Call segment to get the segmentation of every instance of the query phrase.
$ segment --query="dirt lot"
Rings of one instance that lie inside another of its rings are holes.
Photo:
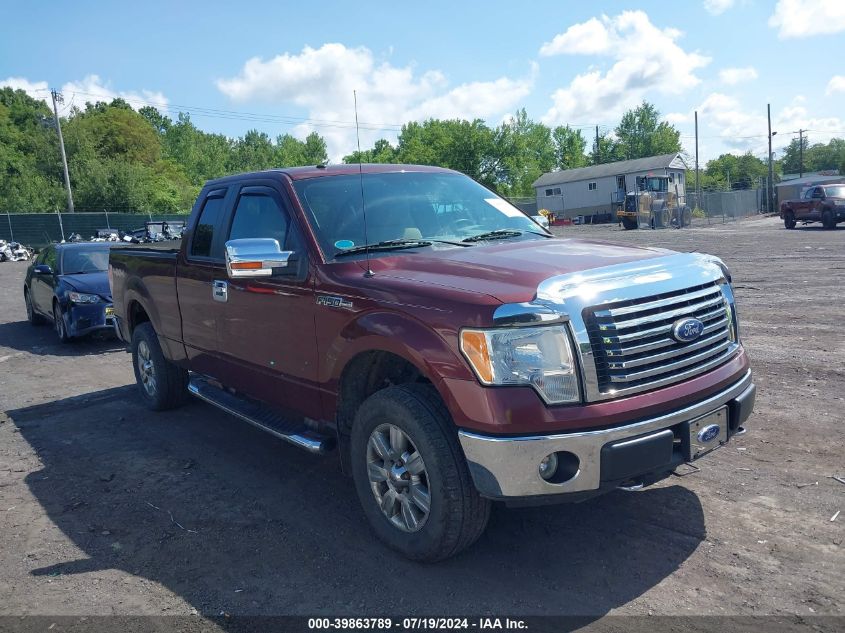
[[[156,416],[139,408],[128,355],[112,342],[87,341],[60,346],[50,328],[27,325],[21,293],[25,265],[0,264],[0,440],[0,614],[359,614],[719,614],[843,614],[845,610],[845,486],[829,476],[844,476],[845,396],[845,226],[831,232],[815,228],[786,231],[775,219],[755,219],[736,224],[683,230],[625,232],[614,226],[559,228],[565,234],[708,252],[722,256],[733,269],[744,340],[750,354],[759,391],[748,433],[701,462],[701,472],[633,493],[618,492],[580,505],[521,510],[495,509],[488,531],[472,549],[445,564],[425,565],[410,563],[382,547],[369,532],[350,481],[341,474],[335,460],[309,456],[201,403]]]

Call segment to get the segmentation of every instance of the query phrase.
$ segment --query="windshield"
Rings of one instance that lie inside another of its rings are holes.
[[[63,249],[61,265],[61,274],[71,274],[90,273],[106,271],[108,269],[109,253],[109,247],[97,246],[92,245],[90,248],[86,247],[76,247]]]
[[[367,223],[367,243],[374,244],[390,240],[430,240],[434,242],[460,242],[465,239],[494,231],[506,229],[517,232],[516,237],[524,233],[542,234],[544,230],[514,206],[466,176],[450,173],[405,172],[363,174],[363,191]],[[332,259],[340,252],[365,244],[362,208],[362,178],[358,175],[315,178],[296,181],[294,185],[327,259]]]
[[[829,186],[824,188],[826,196],[828,197],[845,198],[845,185],[840,185],[838,186]]]

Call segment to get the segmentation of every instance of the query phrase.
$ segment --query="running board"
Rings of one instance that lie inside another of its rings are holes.
[[[316,454],[325,454],[334,448],[334,439],[319,434],[309,428],[303,423],[289,420],[274,410],[255,401],[240,397],[214,385],[203,377],[196,374],[191,374],[188,386],[189,392],[200,399],[273,435],[309,452]]]

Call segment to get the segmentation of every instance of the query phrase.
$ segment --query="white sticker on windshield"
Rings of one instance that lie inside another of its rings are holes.
[[[484,199],[489,204],[507,216],[512,217],[524,217],[523,213],[504,200],[497,198]]]

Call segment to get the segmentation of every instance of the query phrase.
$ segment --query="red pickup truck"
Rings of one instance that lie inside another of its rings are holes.
[[[835,229],[837,223],[845,221],[845,184],[834,184],[808,187],[800,199],[786,200],[780,204],[780,215],[784,222],[785,228],[793,230],[799,221],[805,224],[820,221],[825,229]]]
[[[717,257],[554,237],[490,190],[457,172],[431,167],[393,165],[337,166],[271,170],[210,181],[201,191],[181,241],[112,248],[110,260],[116,327],[131,351],[141,399],[154,410],[178,406],[191,394],[309,452],[338,452],[343,469],[352,476],[366,517],[380,539],[412,559],[432,561],[452,556],[474,542],[485,529],[492,500],[521,504],[578,501],[616,489],[635,490],[661,479],[739,434],[754,405],[755,388],[740,337],[729,270]]]

